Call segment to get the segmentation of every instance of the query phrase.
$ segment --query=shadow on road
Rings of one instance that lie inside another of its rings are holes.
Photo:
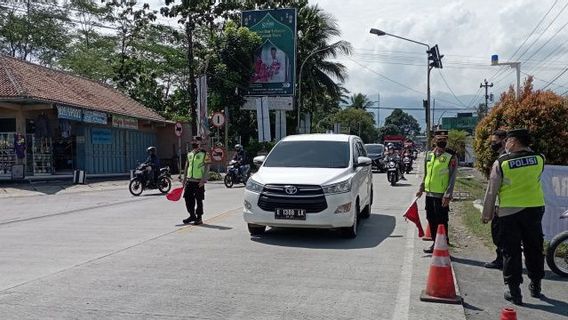
[[[407,187],[412,186],[412,184],[406,183],[398,183],[393,186],[394,187]]]
[[[336,230],[316,229],[273,228],[268,230],[265,234],[259,237],[252,237],[251,239],[256,242],[268,245],[308,248],[313,249],[352,249],[371,248],[377,246],[391,235],[394,230],[396,222],[395,217],[381,214],[372,214],[369,219],[363,220],[359,225],[358,236],[354,239],[344,239]]]
[[[527,303],[525,301],[524,305],[526,308],[533,309],[541,310],[546,312],[563,316],[568,316],[568,303],[562,301],[549,298],[544,295],[539,299],[543,302],[547,303],[548,305],[535,304]]]
[[[454,262],[467,265],[478,267],[483,267],[483,269],[486,262],[464,258],[457,257],[452,255],[451,260]]]

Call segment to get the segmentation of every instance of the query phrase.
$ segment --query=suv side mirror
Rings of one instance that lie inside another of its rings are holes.
[[[253,158],[253,163],[258,166],[261,166],[264,162],[266,160],[266,156],[258,156]]]
[[[371,159],[367,157],[362,157],[362,156],[357,158],[357,162],[355,165],[355,167],[362,167],[369,166],[372,164],[372,160]]]

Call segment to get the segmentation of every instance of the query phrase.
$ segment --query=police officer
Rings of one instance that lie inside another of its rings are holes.
[[[441,135],[436,135],[435,140],[436,147],[433,150],[426,153],[424,168],[425,168],[425,174],[419,190],[415,196],[420,197],[426,191],[426,211],[432,237],[435,242],[437,232],[437,226],[442,223],[448,231],[449,209],[449,204],[451,200],[453,192],[457,170],[457,161],[455,157],[446,151],[447,141],[447,136]],[[433,253],[433,245],[423,250],[426,253]]]
[[[207,153],[201,146],[201,142],[199,138],[197,138],[192,141],[192,149],[187,156],[187,162],[185,168],[185,174],[183,184],[185,187],[184,197],[189,217],[183,220],[184,225],[192,222],[196,225],[202,224],[202,216],[204,212],[203,207],[203,202],[205,194],[205,190],[204,186],[207,181],[209,170],[210,161]]]
[[[530,140],[529,132],[525,129],[508,131],[505,146],[507,154],[501,156],[494,164],[491,172],[482,215],[482,223],[489,223],[495,214],[495,198],[499,195],[499,206],[500,242],[503,254],[503,276],[506,287],[504,295],[505,299],[511,301],[517,305],[523,305],[520,285],[523,281],[522,271],[521,241],[525,256],[525,263],[530,280],[529,289],[532,297],[541,297],[541,280],[544,276],[543,233],[541,221],[545,210],[544,194],[541,185],[540,179],[544,166],[545,158],[540,154],[536,153],[529,148]]]
[[[499,230],[499,218],[496,213],[491,221],[491,228],[492,240],[496,247],[496,258],[491,262],[484,264],[485,268],[494,269],[502,269],[503,263],[502,249],[499,242],[500,233]],[[499,156],[505,154],[505,141],[507,132],[503,130],[497,130],[492,133],[491,139],[491,150]],[[498,212],[498,198],[495,204],[495,212]]]

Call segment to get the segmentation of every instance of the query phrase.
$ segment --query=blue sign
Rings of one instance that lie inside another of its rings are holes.
[[[107,123],[107,114],[102,112],[87,110],[83,110],[83,121],[87,123],[103,124],[106,125]]]
[[[551,240],[554,236],[563,231],[568,230],[568,219],[560,219],[560,215],[568,210],[568,166],[564,166],[546,165],[542,175],[541,181],[545,197],[545,213],[542,220],[542,225],[544,234],[546,240]]]
[[[99,144],[108,145],[112,144],[112,130],[110,129],[96,128],[92,128],[91,133],[91,143],[94,144]]]
[[[82,110],[80,109],[62,105],[57,105],[58,114],[58,118],[63,119],[65,119],[77,121],[82,121]]]

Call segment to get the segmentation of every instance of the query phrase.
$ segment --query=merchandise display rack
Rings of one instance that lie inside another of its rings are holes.
[[[12,165],[16,164],[16,155],[14,147],[14,133],[0,133],[0,176],[11,176],[12,169]]]
[[[33,150],[33,171],[34,175],[51,175],[53,172],[53,164],[52,147],[53,149],[52,141],[50,137],[44,137],[38,138],[34,137]]]

